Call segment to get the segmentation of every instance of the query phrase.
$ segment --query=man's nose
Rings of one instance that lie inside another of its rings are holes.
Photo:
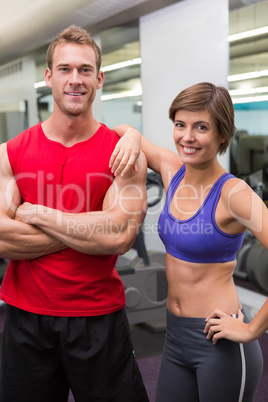
[[[71,74],[70,80],[70,84],[75,85],[81,84],[82,81],[81,80],[79,72],[77,69],[74,69]]]

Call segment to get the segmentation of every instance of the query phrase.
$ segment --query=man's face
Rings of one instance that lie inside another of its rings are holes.
[[[58,45],[55,49],[53,57],[53,64],[52,71],[47,68],[45,75],[46,84],[51,88],[55,104],[53,108],[57,108],[62,112],[69,115],[77,116],[83,113],[87,113],[91,107],[96,95],[96,90],[102,87],[103,81],[103,72],[97,73],[96,58],[93,48],[87,45],[81,45],[73,43],[64,43]]]

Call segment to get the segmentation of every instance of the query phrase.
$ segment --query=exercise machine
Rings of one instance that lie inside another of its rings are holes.
[[[248,229],[245,233],[245,240],[240,250],[237,255],[237,264],[234,272],[234,276],[239,298],[248,317],[251,321],[264,303],[268,294],[268,252]]]
[[[2,258],[0,258],[0,285],[2,282],[4,277],[8,264],[9,261]]]
[[[265,301],[268,294],[268,252],[248,229],[245,233],[245,240],[240,250],[237,255],[237,264],[234,273],[234,278],[240,301],[249,319],[252,320]]]
[[[0,286],[1,286],[6,270],[9,262],[8,260],[1,258],[0,259]],[[0,308],[1,310],[2,306],[5,306],[5,304],[1,299],[0,302]]]
[[[234,273],[234,277],[251,282],[258,291],[268,295],[268,252],[250,231],[246,229],[243,244],[237,255],[237,264]],[[265,202],[267,195],[265,183],[268,169],[268,164],[266,163],[261,171],[256,172],[247,177],[246,180],[251,187]]]
[[[128,318],[130,324],[139,324],[144,323],[155,331],[162,331],[165,327],[166,313],[167,283],[165,271],[165,253],[160,251],[147,251],[144,238],[143,228],[142,227],[131,250],[123,256],[118,257],[116,268],[124,284],[126,301],[126,311]],[[159,203],[162,198],[163,192],[163,185],[160,176],[154,172],[150,172],[147,176],[146,186],[148,197],[148,209]],[[158,190],[156,196],[150,197],[150,189]]]

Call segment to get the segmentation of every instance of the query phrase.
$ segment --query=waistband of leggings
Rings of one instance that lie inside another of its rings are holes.
[[[192,317],[178,316],[167,310],[167,323],[170,322],[171,322],[176,325],[180,326],[191,327],[200,328],[204,328],[204,327],[206,323],[205,318],[196,318]]]
[[[206,323],[205,318],[198,318],[192,317],[178,316],[167,310],[167,321],[174,323],[175,325],[189,327],[201,328],[202,327],[203,329]],[[242,308],[242,313],[245,315],[244,322],[248,322],[248,320],[246,316],[245,312]],[[235,317],[237,315],[233,314],[234,318]]]

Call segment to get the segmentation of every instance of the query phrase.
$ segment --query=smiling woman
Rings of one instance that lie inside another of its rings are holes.
[[[225,143],[225,139],[223,137],[217,138],[214,133],[217,131],[217,123],[215,119],[208,110],[196,112],[185,110],[178,110],[175,114],[173,138],[178,152],[181,158],[182,162],[187,163],[187,156],[191,156],[191,163],[204,163],[209,158],[213,158],[215,155],[215,150],[217,153],[221,143]]]
[[[207,336],[205,326],[207,316],[216,309],[226,316],[241,323],[241,304],[232,278],[236,263],[236,255],[242,245],[245,228],[250,229],[263,245],[268,249],[268,210],[262,201],[245,182],[228,173],[219,163],[217,155],[225,152],[235,131],[233,105],[227,89],[207,82],[202,82],[186,89],[179,93],[172,103],[169,115],[174,124],[173,137],[178,154],[156,146],[143,137],[134,129],[127,126],[119,126],[114,129],[122,137],[112,156],[115,170],[120,163],[118,154],[130,144],[138,150],[140,145],[147,158],[149,167],[161,175],[166,192],[166,201],[158,222],[160,237],[166,249],[166,274],[168,282],[167,313],[167,329],[166,342],[158,382],[156,401],[176,401],[179,395],[183,401],[208,401],[235,402],[244,400],[252,401],[262,372],[262,356],[258,342],[254,341],[246,345],[225,341],[216,346],[210,341],[211,333]]]

